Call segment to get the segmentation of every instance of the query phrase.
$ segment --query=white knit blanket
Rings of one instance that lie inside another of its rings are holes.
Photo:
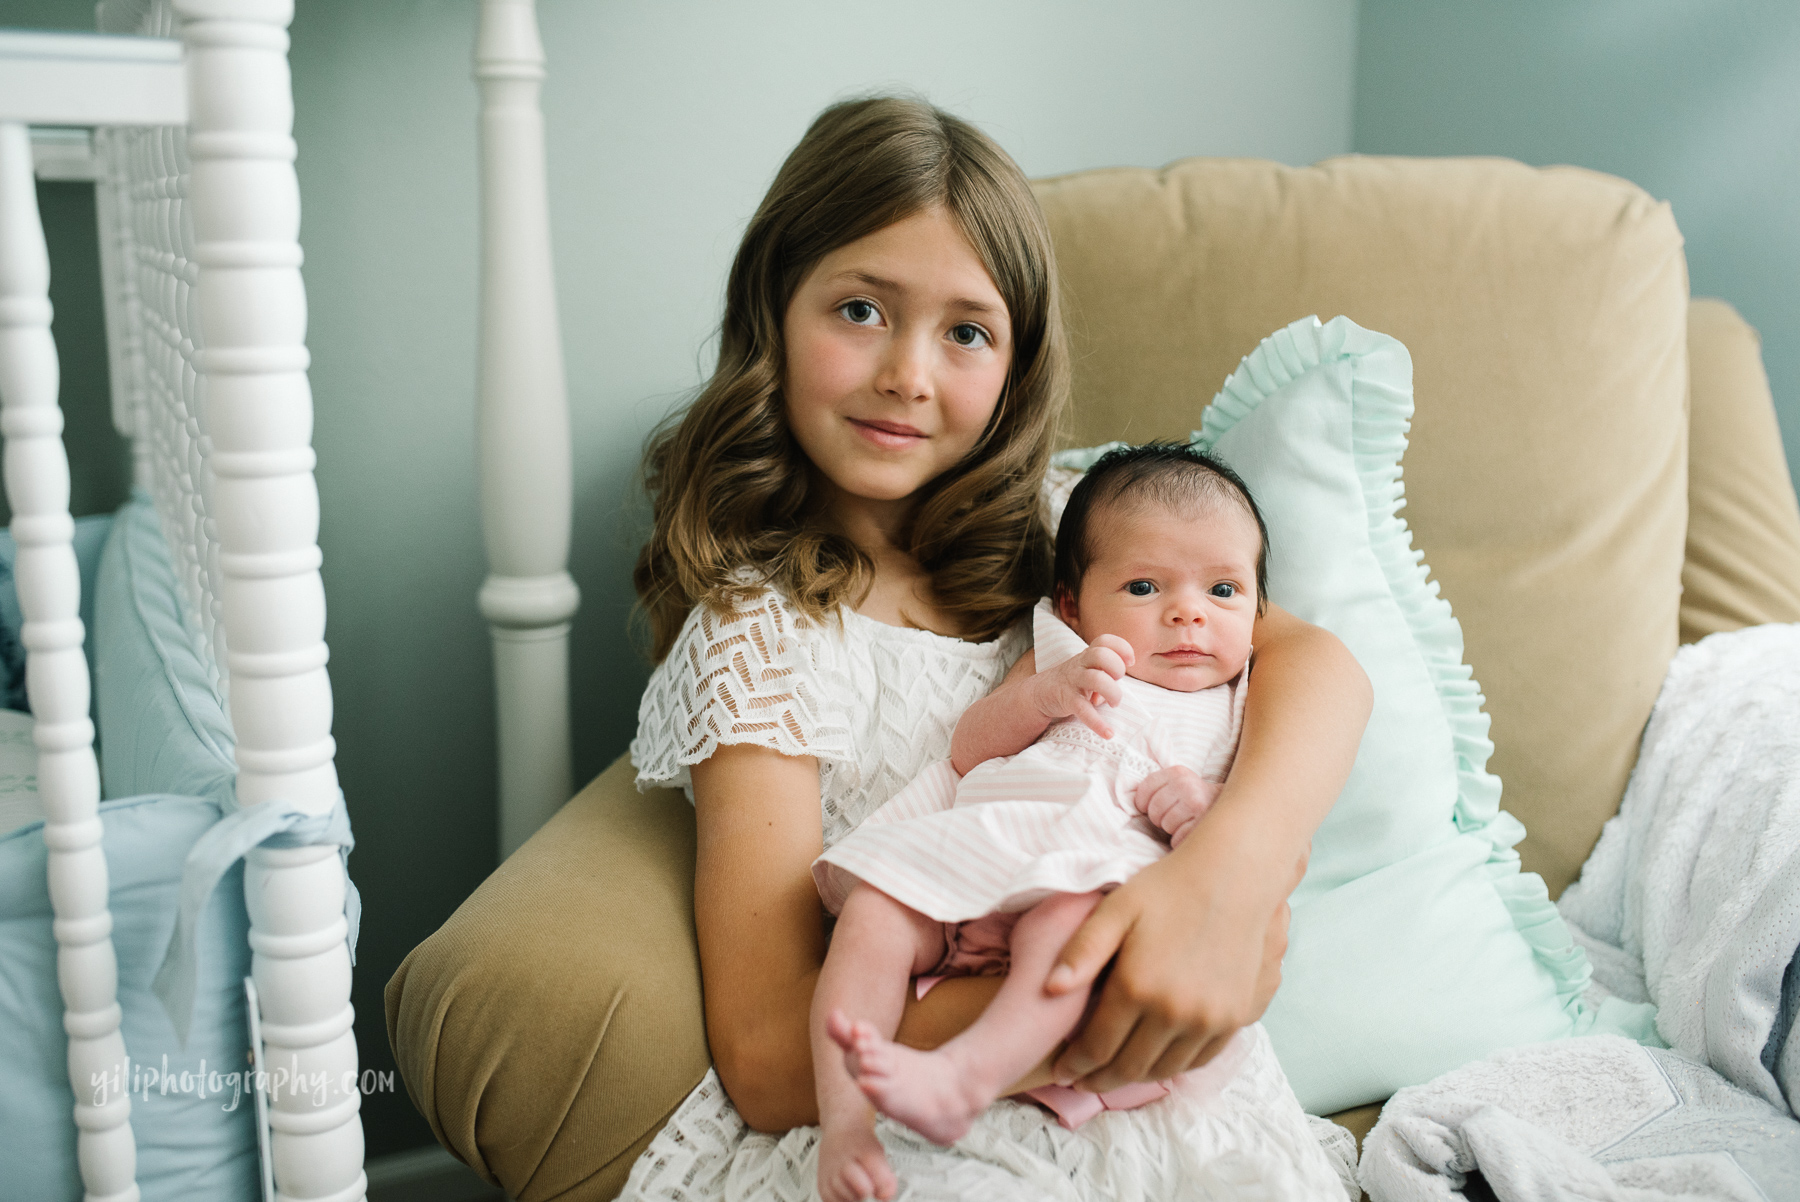
[[[1365,1143],[1359,1176],[1374,1202],[1454,1199],[1477,1173],[1501,1202],[1619,1199],[1800,1199],[1800,1127],[1791,1104],[1800,1100],[1800,1038],[1790,1039],[1800,1002],[1800,745],[1800,626],[1763,626],[1711,637],[1678,652],[1653,712],[1622,806],[1559,906],[1594,965],[1595,991],[1657,1003],[1659,1031],[1670,1049],[1649,1049],[1615,1037],[1569,1040],[1506,1051],[1394,1096]]]

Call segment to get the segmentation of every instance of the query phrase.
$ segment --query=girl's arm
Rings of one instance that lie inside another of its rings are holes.
[[[1053,993],[1086,986],[1117,955],[1093,1015],[1056,1065],[1056,1078],[1101,1091],[1130,1082],[1165,1078],[1209,1060],[1238,1029],[1260,1018],[1279,982],[1279,964],[1286,945],[1286,900],[1303,875],[1310,839],[1347,780],[1373,701],[1367,675],[1336,637],[1271,605],[1254,630],[1256,650],[1239,750],[1221,793],[1181,846],[1110,894],[1070,941],[1046,987]]]
[[[708,1043],[720,1079],[746,1122],[758,1131],[775,1132],[817,1121],[807,1020],[814,986],[825,952],[822,909],[809,867],[822,850],[817,760],[748,745],[721,746],[709,759],[691,767],[697,822],[695,909]]]
[[[707,1034],[714,1064],[734,1104],[751,1128],[771,1134],[818,1121],[809,1039],[810,1002],[824,957],[823,912],[809,867],[822,849],[817,761],[751,745],[721,746],[710,759],[692,767],[698,836],[695,901]],[[909,999],[899,1038],[914,1047],[935,1047],[972,1023],[998,989],[1000,978],[946,981],[922,1000]],[[1048,1083],[1048,1065],[1021,1087]]]

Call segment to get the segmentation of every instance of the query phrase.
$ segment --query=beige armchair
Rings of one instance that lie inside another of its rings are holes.
[[[1185,434],[1236,362],[1266,334],[1300,317],[1342,315],[1403,340],[1415,358],[1417,410],[1404,469],[1413,537],[1463,623],[1469,660],[1486,693],[1505,805],[1528,826],[1523,859],[1558,894],[1574,877],[1621,797],[1645,720],[1677,643],[1753,623],[1800,620],[1800,521],[1754,332],[1723,302],[1689,299],[1682,240],[1668,208],[1625,181],[1573,168],[1534,169],[1504,160],[1416,160],[1348,157],[1297,170],[1250,160],[1186,160],[1163,170],[1109,169],[1041,181],[1037,187],[1056,239],[1076,353],[1076,404],[1068,445]],[[677,793],[636,794],[623,760],[587,787],[405,961],[386,991],[389,1032],[411,1096],[450,1150],[522,1200],[612,1198],[638,1153],[708,1067],[691,905],[694,840],[691,810]],[[1337,1116],[1360,1136],[1373,1122],[1378,1103]]]

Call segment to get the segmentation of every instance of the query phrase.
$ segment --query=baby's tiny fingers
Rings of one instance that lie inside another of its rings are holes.
[[[1091,646],[1110,650],[1119,656],[1124,666],[1129,667],[1135,663],[1135,652],[1130,643],[1120,636],[1112,634],[1101,634]]]
[[[1109,740],[1112,736],[1112,730],[1100,716],[1096,707],[1083,697],[1076,701],[1074,707],[1074,716],[1100,736]]]
[[[1113,679],[1123,676],[1128,666],[1127,661],[1112,648],[1096,645],[1090,647],[1082,656],[1080,661],[1089,671],[1102,673]]]
[[[1085,691],[1104,699],[1107,703],[1116,706],[1122,702],[1124,691],[1116,679],[1104,673],[1090,670],[1085,676],[1083,682]]]

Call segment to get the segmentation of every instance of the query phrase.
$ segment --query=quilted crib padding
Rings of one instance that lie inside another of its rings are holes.
[[[520,1202],[584,1202],[615,1197],[639,1153],[711,1064],[705,1036],[692,905],[695,844],[693,809],[676,790],[637,792],[629,759],[621,757],[500,866],[437,932],[411,952],[385,989],[388,1034],[411,1098],[446,1148]]]
[[[1689,310],[1690,395],[1689,514],[1681,612],[1681,642],[1694,642],[1709,634],[1763,623],[1800,621],[1800,508],[1785,458],[1757,332],[1729,305],[1717,299],[1694,299]]]
[[[174,924],[179,880],[187,850],[221,815],[217,802],[166,796],[130,798],[101,804],[124,1042],[131,1063],[119,1065],[118,1078],[86,1085],[111,1092],[135,1083],[130,1118],[137,1145],[137,1179],[144,1202],[247,1202],[259,1193],[259,1173],[253,1103],[241,1091],[248,1042],[242,979],[251,968],[241,866],[231,869],[202,915],[198,929],[200,971],[192,1036],[183,1050],[162,1005],[149,991]],[[82,1197],[70,1085],[47,882],[47,856],[40,822],[0,839],[0,1197],[61,1202]]]
[[[229,808],[235,804],[231,729],[193,645],[194,636],[184,622],[168,546],[152,502],[141,492],[118,511],[101,560],[95,603],[96,689],[103,795],[112,798],[159,792],[210,798]]]
[[[1554,897],[1575,875],[1621,797],[1642,728],[1675,645],[1687,512],[1687,280],[1681,238],[1668,208],[1628,182],[1577,168],[1536,169],[1505,160],[1345,157],[1303,169],[1250,160],[1185,160],[1162,170],[1107,169],[1038,182],[1065,285],[1076,374],[1072,445],[1187,434],[1219,384],[1266,333],[1307,315],[1342,316],[1400,339],[1414,356],[1417,405],[1406,466],[1407,520],[1466,633],[1467,655],[1486,692],[1505,806],[1525,822],[1524,867],[1543,876]]]

